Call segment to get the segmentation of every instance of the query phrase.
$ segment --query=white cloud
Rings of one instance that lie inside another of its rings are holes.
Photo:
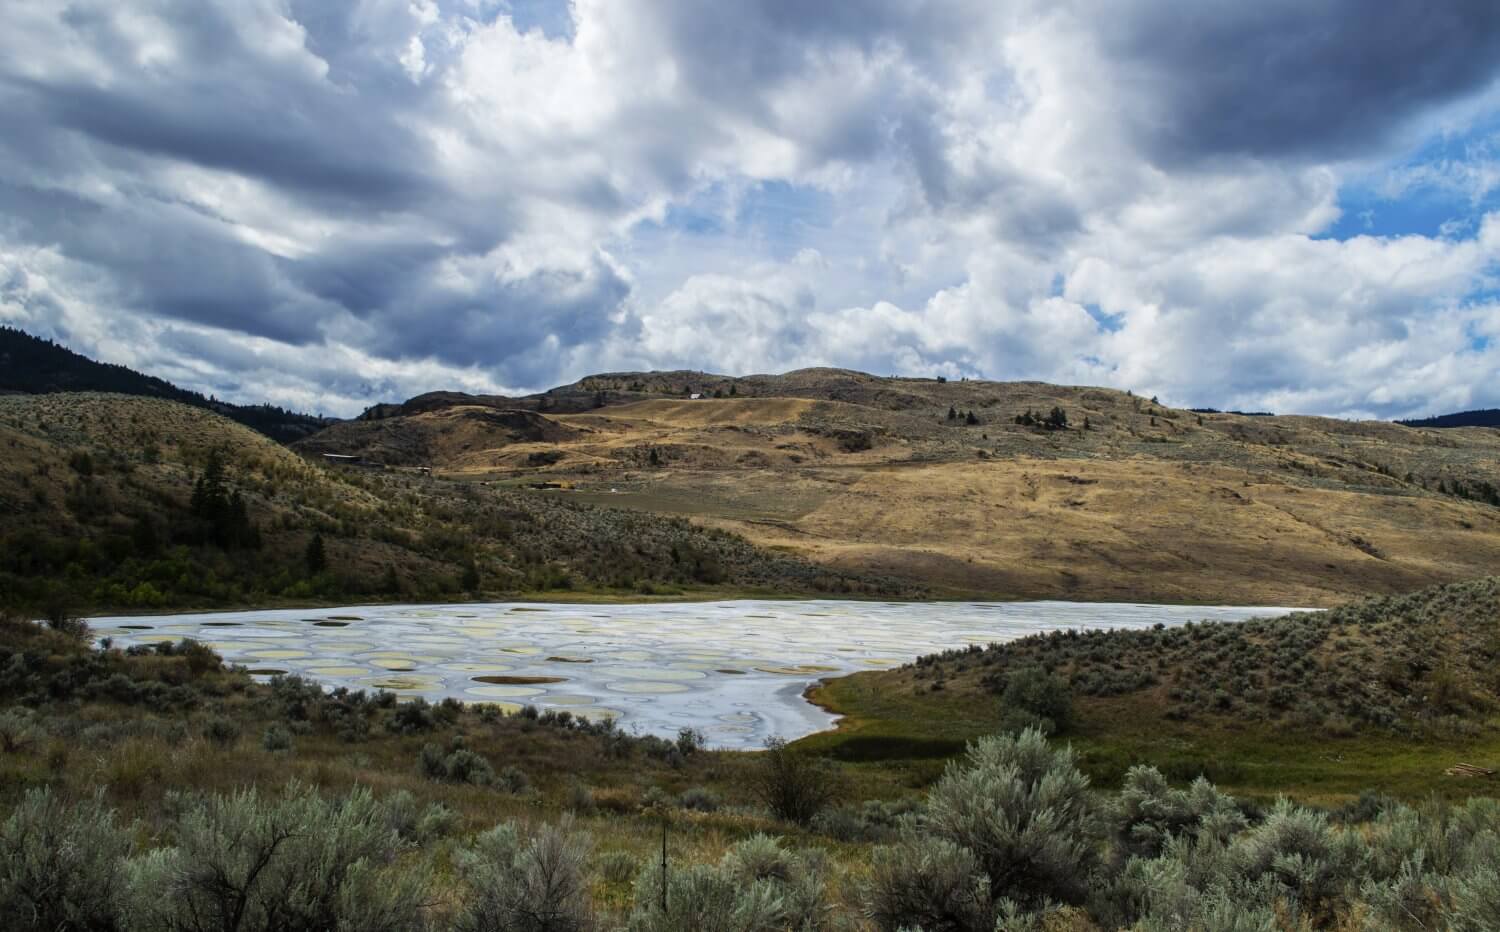
[[[1474,209],[1439,235],[1316,240],[1338,218],[1340,187],[1402,157],[1428,133],[1458,133],[1495,115],[1500,22],[1489,4],[1461,0],[1442,22],[1415,0],[1370,8],[1350,0],[1321,5],[1202,3],[1188,29],[1164,0],[819,4],[580,1],[545,16],[529,3],[521,27],[496,3],[377,0],[346,7],[301,0],[80,0],[68,6],[21,0],[0,44],[0,263],[0,314],[126,363],[172,370],[204,390],[353,412],[365,403],[427,388],[532,389],[620,365],[766,371],[811,364],[1123,384],[1186,403],[1399,415],[1465,401],[1500,405],[1493,332],[1496,223],[1481,207],[1495,187],[1492,146],[1390,174],[1392,197],[1438,187],[1465,192]],[[1377,75],[1361,64],[1373,54],[1397,63]],[[1100,328],[1087,308],[1113,316],[1115,331]],[[138,349],[143,332],[164,341],[154,353]]]

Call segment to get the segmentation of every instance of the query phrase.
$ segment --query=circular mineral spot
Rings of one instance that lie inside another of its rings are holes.
[[[574,716],[592,721],[599,721],[619,718],[622,713],[617,710],[603,707],[592,707],[573,710]]]
[[[548,705],[563,706],[575,706],[592,705],[596,701],[593,697],[578,695],[571,695],[567,694],[559,695],[554,695],[550,694],[545,697],[545,701]]]
[[[827,672],[836,672],[838,668],[829,666],[806,664],[808,665],[784,666],[759,666],[754,669],[760,672],[779,675],[798,676]]]
[[[514,646],[501,648],[502,652],[521,655],[536,655],[541,653],[539,648],[532,646]]]
[[[468,701],[473,705],[482,705],[495,708],[508,715],[518,713],[522,707],[520,704],[509,702],[478,699]]]
[[[205,622],[201,625],[204,627],[237,627],[242,624],[239,622]]]
[[[149,625],[121,625],[120,628],[127,630],[153,630],[153,627]]]
[[[461,663],[449,663],[440,665],[439,669],[446,671],[470,673],[502,673],[513,669],[511,665],[491,663]]]
[[[664,668],[632,667],[612,668],[608,671],[610,675],[634,679],[664,681],[685,681],[701,679],[705,676],[701,671]]]
[[[346,677],[362,675],[370,672],[368,668],[361,666],[320,666],[307,668],[305,672],[311,675],[337,677]]]
[[[508,675],[483,675],[472,677],[473,681],[497,685],[541,685],[565,682],[566,678],[562,677],[540,676]]]
[[[286,675],[287,671],[283,669],[271,668],[253,668],[248,670],[249,674],[257,676],[273,676]]]
[[[571,656],[554,655],[546,658],[547,662],[564,663],[589,664],[595,661],[591,658]]]
[[[606,688],[617,692],[635,694],[662,694],[684,692],[689,691],[689,687],[678,682],[654,682],[637,680],[609,683]]]
[[[388,670],[397,671],[414,671],[417,665],[415,661],[410,659],[396,658],[375,658],[370,661],[372,665]]]
[[[717,673],[731,675],[745,675],[746,671],[738,669],[728,668],[722,668],[716,670]]]
[[[343,621],[319,620],[314,622],[315,625],[321,627],[340,628],[347,627],[349,622]]]
[[[625,650],[608,655],[613,659],[634,662],[642,662],[654,659],[653,655],[649,652],[637,650]]]
[[[419,676],[388,676],[384,677],[372,677],[362,681],[362,684],[372,688],[396,691],[410,691],[434,689],[440,686],[440,682],[431,677]]]
[[[372,650],[376,645],[365,642],[346,642],[327,640],[310,641],[309,647],[313,649],[327,652],[344,653],[360,652]]]
[[[300,659],[312,656],[307,651],[291,649],[267,649],[265,650],[257,650],[250,652],[249,656],[261,659]]]
[[[261,643],[226,640],[215,640],[206,642],[210,647],[219,652],[249,650],[262,647]]]
[[[361,616],[349,615],[336,615],[332,616],[328,616],[325,620],[332,621],[338,621],[347,622],[360,621],[364,620]]]
[[[488,697],[523,698],[542,694],[544,690],[532,687],[499,685],[487,685],[467,688],[464,692],[468,695]]]

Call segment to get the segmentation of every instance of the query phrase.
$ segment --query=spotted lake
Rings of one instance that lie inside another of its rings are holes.
[[[614,716],[625,730],[673,736],[682,726],[700,729],[713,747],[756,748],[771,734],[792,738],[830,727],[835,718],[802,699],[802,692],[820,678],[901,664],[923,654],[1063,628],[1132,628],[1283,614],[1291,609],[1051,602],[975,603],[901,603],[745,600],[703,603],[589,606],[561,604],[380,605],[331,610],[285,610],[92,619],[95,632],[121,646],[192,637],[263,678],[285,671],[332,686],[391,690],[407,696],[495,703],[512,710],[524,704],[563,709],[586,717]]]

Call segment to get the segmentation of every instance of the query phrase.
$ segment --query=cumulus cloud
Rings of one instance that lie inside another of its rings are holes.
[[[16,0],[0,49],[0,317],[209,392],[350,414],[366,404],[434,388],[510,391],[541,388],[604,368],[681,366],[745,373],[826,364],[896,372],[1100,382],[1151,391],[1176,402],[1384,416],[1459,405],[1496,404],[1494,147],[1480,136],[1465,150],[1413,162],[1428,140],[1492,124],[1500,108],[1500,15],[1492,3],[1261,3],[1068,0],[799,3],[776,0],[710,5],[684,0],[233,0]],[[1431,235],[1379,230],[1349,240],[1327,238],[1349,186],[1384,174],[1385,197],[1463,190],[1462,210]]]

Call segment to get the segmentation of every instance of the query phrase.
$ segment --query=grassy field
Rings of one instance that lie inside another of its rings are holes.
[[[813,698],[847,716],[837,730],[755,754],[705,751],[691,733],[666,741],[535,709],[508,714],[484,705],[401,703],[391,694],[331,692],[285,677],[260,686],[191,642],[127,651],[90,649],[84,628],[0,617],[0,911],[31,895],[14,881],[45,860],[49,877],[115,892],[217,896],[190,863],[148,889],[149,868],[187,846],[208,864],[237,864],[286,811],[338,833],[337,806],[385,841],[381,878],[422,884],[403,928],[461,929],[484,890],[519,890],[507,911],[563,896],[537,876],[570,878],[569,929],[697,930],[737,910],[748,932],[796,929],[893,931],[918,921],[959,932],[988,932],[1009,909],[1030,928],[1090,932],[1117,927],[1217,929],[1223,902],[1263,930],[1444,928],[1447,916],[1485,915],[1500,817],[1489,780],[1442,775],[1456,762],[1492,765],[1500,755],[1488,644],[1500,615],[1500,580],[1488,579],[1281,620],[1033,638],[937,655],[896,670],[857,674],[824,684]],[[1312,660],[1288,678],[1295,700],[1185,706],[1166,695],[1178,681],[1212,680],[1228,653],[1269,675],[1272,659],[1294,648]],[[1360,698],[1370,722],[1312,721],[1341,680],[1330,659],[1368,646],[1385,686]],[[520,839],[522,854],[504,854],[493,875],[472,873],[497,823]],[[127,930],[156,929],[128,896],[121,907],[98,897],[77,902],[123,911]],[[305,880],[327,862],[293,844],[281,858]],[[662,915],[656,899],[664,824],[672,910]],[[1041,732],[995,741],[988,736],[1025,724],[1058,729],[1049,750]],[[84,836],[124,860],[96,864],[73,840]],[[1284,857],[1319,866],[1314,874],[1264,867]],[[786,786],[799,787],[806,808],[783,808]],[[990,805],[1017,821],[980,819]],[[113,887],[91,873],[117,868]],[[564,847],[541,859],[545,837]],[[1314,810],[1275,804],[1284,795]]]

